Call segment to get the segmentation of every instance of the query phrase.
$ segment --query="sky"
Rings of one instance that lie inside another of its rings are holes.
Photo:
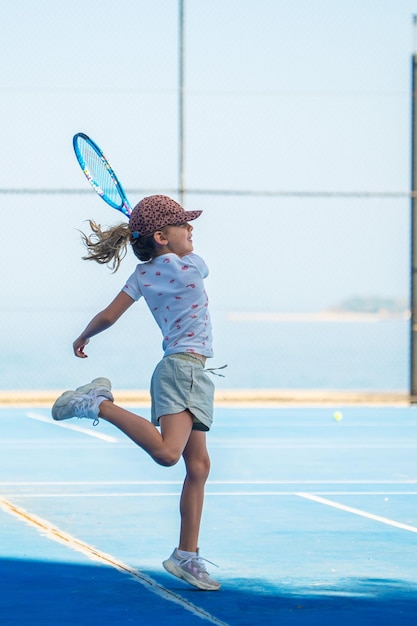
[[[357,294],[407,298],[409,289],[410,137],[410,65],[414,47],[413,14],[417,12],[417,0],[185,0],[185,165],[185,209],[203,209],[203,215],[194,225],[195,250],[204,256],[210,268],[208,287],[212,309],[228,311],[320,311]],[[128,192],[132,205],[149,193],[167,193],[175,197],[178,181],[178,0],[102,0],[59,2],[53,0],[3,2],[1,32],[0,196],[3,228],[3,310],[97,310],[113,298],[137,263],[131,254],[116,275],[83,260],[79,234],[90,217],[105,225],[124,220],[122,215],[107,207],[88,187],[72,153],[72,135],[83,130],[103,147]],[[26,189],[83,190],[84,194],[34,194],[6,192]],[[349,193],[396,193],[398,197],[351,197]],[[261,195],[266,192],[283,192],[279,195]]]

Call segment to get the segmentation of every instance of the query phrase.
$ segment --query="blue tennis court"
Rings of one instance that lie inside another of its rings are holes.
[[[370,624],[410,625],[417,615],[417,528],[416,409],[405,407],[297,408],[217,408],[214,428],[207,438],[212,461],[201,534],[201,554],[220,566],[207,565],[211,574],[223,584],[220,592],[201,592],[168,575],[161,565],[178,541],[178,500],[183,478],[183,467],[160,468],[119,432],[103,421],[95,428],[87,421],[53,422],[47,409],[4,408],[0,410],[0,509],[1,589],[0,612],[2,624],[56,625],[104,623],[115,624],[223,624],[238,625],[281,624],[285,625]],[[335,421],[332,415],[336,409],[343,411],[343,420]],[[147,407],[136,411],[148,416]]]

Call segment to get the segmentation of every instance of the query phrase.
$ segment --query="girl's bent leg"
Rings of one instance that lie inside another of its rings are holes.
[[[99,409],[99,417],[114,425],[145,451],[158,463],[165,466],[172,466],[179,460],[189,439],[192,427],[192,417],[188,411],[168,416],[161,417],[161,432],[151,423],[146,419],[122,408],[108,400],[102,400]]]
[[[206,433],[202,431],[196,431],[192,431],[185,448],[183,454],[187,472],[183,487],[180,503],[181,523],[179,549],[192,552],[196,552],[198,547],[198,541],[204,498],[205,484],[209,474],[210,468],[210,461],[206,445]]]

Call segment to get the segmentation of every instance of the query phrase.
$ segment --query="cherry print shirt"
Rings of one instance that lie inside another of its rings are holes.
[[[143,296],[163,335],[163,345],[164,355],[182,352],[195,353],[208,357],[213,357],[211,324],[208,308],[208,299],[203,280],[208,274],[208,267],[202,258],[193,253],[180,258],[174,252],[157,257],[149,262],[138,264],[134,272],[130,277],[123,289],[133,300],[137,301]]]

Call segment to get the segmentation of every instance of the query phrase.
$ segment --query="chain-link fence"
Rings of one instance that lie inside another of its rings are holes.
[[[161,337],[143,303],[136,304],[112,329],[92,340],[87,361],[74,359],[70,345],[92,316],[116,295],[136,263],[131,254],[116,275],[83,260],[79,230],[85,230],[88,217],[107,225],[123,219],[90,192],[72,154],[71,137],[77,131],[87,132],[106,150],[133,202],[152,192],[179,195],[179,142],[183,148],[184,205],[205,210],[194,229],[195,248],[211,267],[207,284],[214,327],[216,366],[227,362],[226,378],[218,381],[219,388],[408,390],[409,364],[409,95],[410,17],[405,9],[387,1],[366,0],[345,5],[317,0],[308,2],[168,0],[120,1],[116,12],[111,1],[72,2],[70,8],[50,0],[22,1],[6,7],[3,15],[2,138],[0,153],[3,238],[1,325],[2,367],[1,389],[60,389],[98,375],[110,376],[116,388],[146,389],[153,367],[161,355]],[[179,39],[179,7],[184,4],[184,90],[178,87]],[[179,138],[179,109],[183,111],[183,135]]]

